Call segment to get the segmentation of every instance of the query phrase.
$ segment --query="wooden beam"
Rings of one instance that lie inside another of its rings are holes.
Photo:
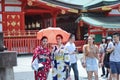
[[[53,9],[54,8],[67,10],[71,9],[63,6],[56,5],[45,1],[35,0],[37,1],[33,1],[35,2],[48,7]]]
[[[21,4],[5,4],[5,6],[17,6],[21,7],[23,5]]]
[[[36,6],[42,8],[50,10],[54,10],[56,8],[48,6],[44,4],[39,1],[37,2],[33,2],[33,5],[31,6]]]
[[[48,10],[41,10],[29,9],[30,10],[25,10],[25,13],[50,13],[52,11]]]
[[[2,0],[2,5],[1,3],[2,8],[2,12],[6,11],[5,10],[5,0]]]

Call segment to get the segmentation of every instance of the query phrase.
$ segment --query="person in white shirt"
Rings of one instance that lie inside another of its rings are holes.
[[[79,75],[77,65],[77,59],[76,55],[77,51],[76,53],[76,47],[74,43],[75,39],[75,35],[71,34],[69,38],[69,40],[66,44],[65,47],[68,51],[70,55],[70,64],[71,64],[69,68],[69,72],[70,72],[72,67],[74,73],[74,77],[75,79],[73,80],[79,80]]]

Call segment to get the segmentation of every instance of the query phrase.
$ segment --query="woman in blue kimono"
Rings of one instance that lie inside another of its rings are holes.
[[[69,64],[70,58],[67,51],[62,43],[62,41],[63,37],[61,35],[57,35],[56,37],[57,45],[53,47],[52,54],[52,75],[53,79],[51,80],[66,80],[67,76],[66,78],[67,74],[67,69],[69,69]]]

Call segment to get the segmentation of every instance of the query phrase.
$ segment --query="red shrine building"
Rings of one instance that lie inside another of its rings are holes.
[[[91,4],[87,4],[92,0],[88,0],[85,2],[81,0],[74,0],[76,1],[68,0],[0,0],[0,30],[3,32],[4,36],[4,44],[8,49],[9,50],[17,51],[19,54],[24,53],[32,53],[33,49],[40,44],[40,41],[36,39],[36,33],[40,30],[44,28],[51,27],[59,27],[67,31],[68,32],[75,34],[76,38],[76,46],[81,49],[83,44],[84,44],[84,37],[87,35],[91,34],[95,34],[97,38],[96,39],[97,42],[99,42],[102,37],[102,36],[106,36],[116,31],[120,32],[120,22],[119,24],[120,18],[120,4],[119,0],[118,2],[113,0],[113,2],[106,1],[104,5],[103,2],[91,2]],[[96,0],[94,1],[99,1],[100,0]]]

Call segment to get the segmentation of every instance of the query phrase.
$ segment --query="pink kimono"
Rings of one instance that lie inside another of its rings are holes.
[[[47,80],[48,73],[51,66],[50,52],[48,48],[43,48],[42,46],[38,46],[34,51],[32,63],[35,59],[36,58],[38,58],[39,59],[41,55],[44,55],[48,57],[45,62],[41,62],[44,66],[44,68],[42,70],[38,71],[34,71],[35,76],[35,80]]]

